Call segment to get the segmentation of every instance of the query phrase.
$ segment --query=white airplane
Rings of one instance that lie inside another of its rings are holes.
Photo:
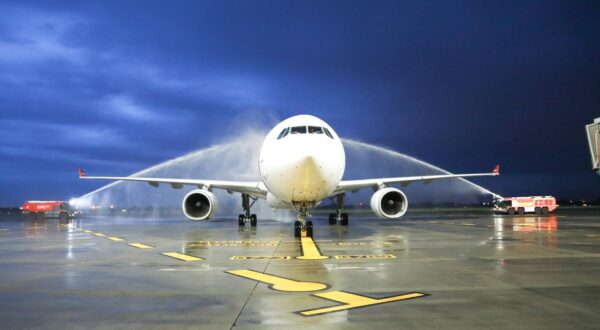
[[[329,214],[329,224],[332,225],[339,221],[341,225],[348,226],[348,214],[343,212],[344,206],[344,197],[346,192],[355,192],[363,188],[370,188],[374,190],[370,203],[373,213],[382,218],[399,218],[407,212],[408,203],[406,195],[399,189],[387,186],[394,184],[406,185],[416,181],[428,182],[439,179],[499,175],[498,164],[491,173],[458,174],[380,178],[342,181],[345,168],[345,154],[342,142],[332,127],[319,118],[308,115],[299,115],[287,119],[276,125],[267,135],[261,147],[258,162],[261,181],[247,182],[191,179],[129,177],[110,177],[88,176],[80,169],[79,173],[80,179],[98,179],[132,181],[142,181],[156,187],[161,183],[169,184],[174,188],[180,188],[185,184],[199,187],[189,192],[183,199],[182,208],[184,215],[191,220],[207,220],[217,213],[217,199],[211,190],[218,189],[241,193],[243,213],[238,216],[238,224],[243,227],[248,221],[252,227],[256,226],[257,218],[255,214],[251,214],[251,207],[257,199],[264,199],[272,208],[289,209],[294,210],[299,214],[294,226],[295,237],[300,237],[303,231],[309,238],[313,236],[313,221],[307,221],[310,211],[325,198],[336,197],[337,212]]]

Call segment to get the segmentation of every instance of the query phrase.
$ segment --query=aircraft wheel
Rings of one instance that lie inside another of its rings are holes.
[[[306,226],[307,233],[306,231],[307,237],[313,237],[313,225],[312,221],[307,221]]]
[[[520,207],[517,211],[519,215],[523,215],[525,212],[524,208]]]
[[[549,213],[549,211],[547,207],[543,207],[542,209],[542,213],[545,215]]]
[[[535,207],[534,211],[536,215],[542,214],[540,213],[542,212],[540,207]]]
[[[340,222],[341,225],[344,226],[348,226],[349,222],[349,218],[347,213],[343,213],[341,214],[342,218]]]
[[[294,236],[297,237],[301,237],[301,222],[299,221],[295,221],[294,226]]]
[[[244,216],[241,214],[239,214],[238,219],[238,224],[240,227],[245,225],[244,220]]]
[[[251,222],[251,226],[254,227],[258,226],[257,225],[257,218],[256,214],[252,214],[250,218]]]
[[[331,213],[330,215],[329,213],[329,225],[335,225],[337,220],[335,214]]]
[[[509,215],[514,215],[515,213],[515,212],[514,208],[509,208],[507,212]]]

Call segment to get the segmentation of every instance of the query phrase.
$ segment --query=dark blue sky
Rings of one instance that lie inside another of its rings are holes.
[[[454,172],[480,171],[501,162],[503,175],[485,186],[504,195],[547,194],[572,198],[600,198],[600,178],[592,172],[583,126],[600,116],[600,7],[597,1],[471,1],[358,1],[229,1],[49,2],[33,3],[3,1],[0,8],[0,205],[16,205],[27,199],[67,199],[89,191],[99,184],[77,181],[75,171],[80,165],[97,174],[126,174],[216,142],[248,121],[259,126],[300,113],[315,114],[330,123],[342,136],[377,144],[417,157]]]

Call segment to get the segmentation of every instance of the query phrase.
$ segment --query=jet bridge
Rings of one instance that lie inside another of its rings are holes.
[[[600,149],[600,117],[595,119],[593,123],[586,125],[586,131],[589,145],[591,154],[592,164],[593,170],[597,172],[600,176],[600,159],[599,155]]]

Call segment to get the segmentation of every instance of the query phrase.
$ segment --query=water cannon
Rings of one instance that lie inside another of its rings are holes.
[[[600,176],[600,156],[599,158],[600,150],[600,117],[594,120],[594,122],[585,126],[589,146],[591,155],[592,165],[593,170],[597,172]]]

